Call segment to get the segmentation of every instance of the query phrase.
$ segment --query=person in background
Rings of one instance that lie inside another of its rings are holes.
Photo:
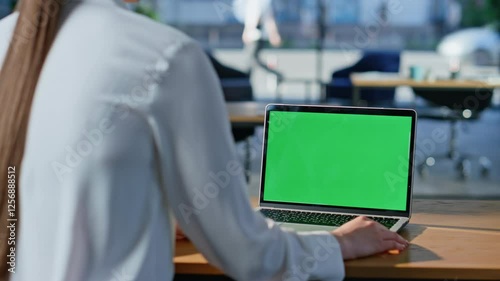
[[[360,217],[331,232],[300,232],[286,231],[253,210],[245,193],[245,178],[236,154],[219,82],[205,53],[192,39],[174,29],[123,9],[117,0],[22,0],[18,11],[0,21],[0,183],[0,219],[4,225],[10,217],[15,227],[3,225],[0,230],[0,279],[16,281],[106,281],[115,280],[144,281],[171,280],[174,272],[175,221],[202,254],[214,265],[236,280],[266,280],[301,279],[341,280],[344,276],[343,259],[351,259],[394,249],[405,249],[409,243],[401,237],[365,217]],[[312,257],[316,257],[313,267],[297,272],[297,268]],[[8,213],[8,204],[18,207]],[[8,241],[7,237],[15,237],[15,245]]]
[[[259,57],[268,40],[272,46],[279,47],[282,43],[281,37],[274,15],[272,0],[236,0],[234,3],[235,15],[237,19],[243,20],[244,24],[244,29],[242,35],[242,39],[245,46],[245,51],[248,55],[250,59],[250,67],[257,66],[277,76],[278,82],[283,80],[283,75],[278,71],[270,67]]]

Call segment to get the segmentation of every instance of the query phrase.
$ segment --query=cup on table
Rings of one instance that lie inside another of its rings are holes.
[[[417,81],[421,81],[425,80],[427,71],[426,70],[424,67],[416,65],[412,65],[414,66],[410,66],[409,71],[410,69],[410,79]]]

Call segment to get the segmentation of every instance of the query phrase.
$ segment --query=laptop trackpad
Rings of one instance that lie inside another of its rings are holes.
[[[281,228],[285,229],[289,229],[297,231],[331,231],[337,228],[337,227],[330,226],[316,225],[303,224],[285,223],[276,222]]]

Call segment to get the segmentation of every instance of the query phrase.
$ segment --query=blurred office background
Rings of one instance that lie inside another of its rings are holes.
[[[472,78],[499,84],[500,44],[499,26],[500,18],[500,1],[491,0],[273,0],[273,7],[283,41],[281,48],[266,48],[260,55],[268,65],[284,74],[285,79],[280,88],[280,101],[321,103],[324,95],[324,85],[332,82],[332,72],[352,65],[360,59],[365,51],[400,51],[399,76],[408,77],[412,65],[426,69],[426,77],[434,80],[449,79],[453,60],[437,50],[447,35],[468,31],[458,39],[458,45],[469,45],[473,47],[459,58],[460,78]],[[474,120],[458,120],[456,127],[457,141],[457,150],[467,154],[487,157],[489,170],[486,174],[477,162],[485,158],[471,158],[469,172],[466,177],[462,176],[455,161],[436,161],[434,166],[415,174],[415,195],[420,197],[500,199],[500,89],[494,89],[491,104]],[[233,0],[143,0],[141,4],[128,7],[158,21],[177,27],[194,38],[206,49],[211,51],[219,62],[243,73],[248,71],[248,58],[244,51],[241,38],[243,25],[234,14]],[[430,155],[447,153],[448,142],[436,144],[430,151],[425,147],[425,140],[430,139],[433,131],[437,129],[445,131],[448,139],[452,138],[449,119],[420,119],[418,125],[418,147]],[[276,100],[276,76],[259,68],[251,72],[250,80],[254,100],[267,102]],[[259,182],[260,158],[262,140],[261,129],[257,129],[255,134],[246,142],[238,143],[243,160],[247,143],[251,145],[251,161],[250,194],[256,194]],[[396,87],[394,106],[422,108],[431,107],[428,101],[415,93],[410,87]],[[0,0],[0,17],[7,15],[13,7],[14,0]],[[311,83],[292,83],[294,79],[311,81]]]

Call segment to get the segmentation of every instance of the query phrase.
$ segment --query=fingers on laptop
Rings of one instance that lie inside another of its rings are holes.
[[[409,243],[409,242],[397,233],[391,231],[382,225],[377,223],[377,224],[379,228],[382,232],[383,234],[384,240],[393,240],[398,242],[399,243],[408,245]]]
[[[382,247],[381,251],[389,251],[389,253],[394,254],[398,254],[400,250],[401,251],[405,249],[409,246],[409,242],[398,234],[394,232],[389,231],[388,229],[381,225],[379,226],[380,231],[382,240],[381,247]]]
[[[366,217],[360,218],[365,221],[370,226],[376,229],[378,233],[380,241],[379,248],[380,246],[380,252],[383,252],[393,250],[399,250],[390,252],[395,254],[402,250],[406,249],[410,243],[408,241],[395,232],[391,231],[384,226]]]

